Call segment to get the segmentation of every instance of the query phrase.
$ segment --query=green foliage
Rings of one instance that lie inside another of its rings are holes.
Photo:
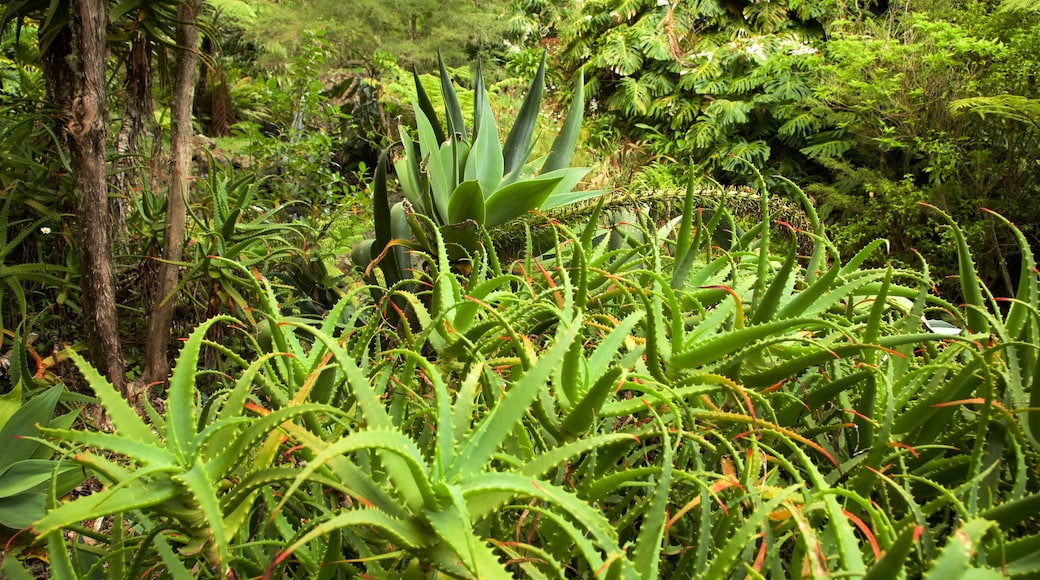
[[[393,163],[406,200],[389,208],[385,165],[389,152],[382,153],[372,192],[376,239],[363,244],[352,255],[358,267],[366,268],[390,249],[391,241],[415,238],[420,249],[433,253],[445,250],[431,246],[427,225],[440,231],[454,260],[464,259],[478,250],[480,231],[514,221],[532,210],[551,209],[597,197],[601,192],[583,192],[573,189],[588,170],[570,166],[583,115],[583,80],[579,74],[569,114],[545,158],[528,163],[545,80],[545,64],[543,59],[503,144],[478,66],[473,97],[472,127],[467,128],[458,97],[447,70],[441,60],[441,97],[445,111],[445,124],[438,119],[433,104],[417,73],[414,77],[416,96],[412,106],[416,118],[418,142],[402,127],[400,134],[404,155]],[[409,277],[404,253],[396,247],[383,270],[390,285]]]
[[[291,53],[306,23],[320,22],[328,39],[341,50],[342,60],[369,60],[376,51],[383,51],[397,55],[406,67],[418,66],[428,70],[435,66],[432,55],[440,49],[450,63],[456,64],[470,60],[481,52],[497,50],[501,46],[506,27],[504,17],[507,1],[481,2],[470,0],[453,3],[448,10],[439,3],[429,0],[410,0],[393,4],[364,5],[340,2],[336,0],[297,0],[290,2],[265,2],[258,6],[258,19],[251,33],[270,59],[283,58]]]
[[[559,28],[564,63],[587,71],[590,99],[629,140],[636,142],[650,159],[694,159],[721,182],[755,183],[752,166],[763,170],[770,185],[774,172],[789,176],[825,197],[827,218],[843,251],[856,252],[875,237],[880,224],[922,221],[919,211],[905,211],[917,199],[944,207],[966,228],[973,247],[989,249],[985,265],[1015,260],[1015,242],[988,224],[978,208],[991,207],[1030,232],[1036,219],[1027,200],[1038,188],[1035,114],[1037,61],[1036,14],[1019,3],[954,2],[913,0],[875,16],[869,3],[814,3],[775,0],[759,2],[588,2],[581,7],[581,15]],[[933,227],[895,228],[894,256],[904,264],[917,261],[910,248],[920,250],[939,272],[949,273],[953,263],[935,240]],[[1011,289],[1015,275],[994,266],[982,275]],[[894,192],[879,201],[881,188]]]
[[[36,428],[68,427],[76,417],[76,413],[54,417],[55,408],[64,389],[59,384],[22,402],[22,384],[18,383],[9,393],[0,398],[0,441],[4,442],[5,450],[0,466],[0,528],[6,529],[5,536],[14,531],[26,529],[46,514],[47,498],[53,493],[63,496],[84,480],[82,469],[72,463],[53,459],[54,452],[49,446],[36,438]]]
[[[632,1],[628,2],[591,2],[559,33],[565,44],[562,58],[572,66],[584,68],[590,80],[590,97],[602,102],[606,111],[631,139],[643,143],[649,155],[670,158],[692,158],[704,163],[708,171],[723,171],[749,177],[748,164],[796,175],[805,161],[798,150],[808,134],[815,133],[820,121],[803,116],[802,105],[813,90],[813,70],[822,63],[817,46],[821,24],[841,12],[841,3],[817,3],[778,1],[745,3]]]
[[[435,571],[457,577],[706,577],[852,574],[883,578],[903,575],[944,577],[953,570],[1034,572],[1037,428],[1029,409],[1036,406],[1039,280],[1024,236],[1006,223],[1022,247],[1024,276],[1013,301],[1002,306],[978,279],[964,234],[945,217],[954,238],[965,305],[959,308],[934,295],[928,270],[862,265],[881,243],[843,260],[808,205],[815,251],[805,260],[761,226],[720,249],[711,239],[726,211],[709,216],[692,210],[696,188],[689,187],[683,218],[661,225],[636,214],[616,230],[621,243],[599,240],[599,210],[577,231],[552,223],[553,253],[503,264],[488,243],[463,272],[450,262],[439,228],[429,229],[431,252],[413,251],[413,284],[381,284],[380,300],[400,300],[411,312],[390,325],[360,286],[343,298],[319,327],[280,316],[271,287],[261,280],[254,287],[265,319],[249,358],[202,339],[213,320],[192,333],[179,358],[162,413],[148,408],[146,424],[89,368],[80,366],[106,407],[118,434],[46,430],[81,451],[77,456],[108,484],[104,491],[59,505],[34,527],[50,539],[52,567],[136,574],[159,562],[174,576],[200,562],[202,574],[301,577],[400,576]],[[122,511],[127,531],[101,535],[98,556],[72,538],[73,558],[65,559],[61,528],[73,529],[78,518]],[[231,362],[208,389],[196,365],[205,342]],[[761,196],[763,220],[769,222],[769,201]],[[111,450],[116,456],[103,460],[93,449]]]

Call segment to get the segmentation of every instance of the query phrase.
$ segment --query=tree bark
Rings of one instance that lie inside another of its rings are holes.
[[[188,0],[179,6],[176,39],[177,43],[171,114],[171,150],[172,164],[171,181],[168,195],[162,261],[159,267],[158,280],[154,298],[156,305],[151,317],[145,352],[145,364],[140,383],[141,387],[159,381],[166,381],[169,370],[168,348],[176,297],[172,295],[179,279],[179,268],[175,263],[181,260],[185,241],[186,211],[190,193],[193,128],[193,107],[198,65],[198,37],[197,16],[203,0]]]
[[[80,274],[88,349],[92,362],[117,388],[125,393],[124,366],[119,339],[115,295],[106,174],[107,105],[106,74],[107,47],[106,42],[107,7],[105,0],[74,0],[70,7],[69,27],[72,41],[72,54],[78,56],[73,65],[79,74],[73,75],[70,118],[65,131],[68,142],[78,205],[80,240]]]
[[[122,246],[126,243],[125,211],[127,198],[131,193],[132,186],[140,184],[140,180],[132,178],[131,173],[140,164],[135,158],[138,151],[138,142],[148,126],[152,125],[153,101],[151,90],[151,48],[149,39],[140,29],[132,32],[131,47],[126,59],[126,69],[125,94],[121,127],[115,137],[115,154],[114,165],[110,180],[115,197],[110,200],[110,208],[113,218],[115,243]]]

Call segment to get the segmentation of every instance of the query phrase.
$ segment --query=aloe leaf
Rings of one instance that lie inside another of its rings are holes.
[[[164,447],[117,434],[98,432],[74,430],[60,430],[40,427],[41,432],[47,435],[70,443],[94,447],[123,455],[142,465],[154,467],[168,467],[173,468],[179,464],[177,455]]]
[[[564,328],[559,329],[554,343],[516,383],[512,385],[473,431],[469,433],[461,445],[455,461],[446,472],[448,480],[483,470],[495,452],[512,433],[515,425],[524,415],[556,367],[560,364],[581,327],[581,319],[577,318]]]
[[[549,509],[565,513],[585,528],[600,549],[611,555],[624,557],[617,545],[617,532],[601,512],[573,494],[554,484],[516,473],[500,472],[492,472],[472,476],[463,479],[459,486],[468,504],[471,518],[476,521],[494,513],[496,508],[519,497],[529,497],[543,500]]]
[[[398,498],[391,496],[388,490],[383,487],[385,481],[375,482],[371,475],[345,456],[330,456],[326,463],[331,473],[338,480],[338,484],[345,493],[358,500],[364,505],[373,507],[393,517],[404,518],[410,513]],[[327,448],[330,444],[300,426],[289,423],[284,426],[285,430],[295,439],[312,451],[317,452]],[[323,477],[312,473],[309,477],[316,481],[323,481]],[[297,471],[293,477],[299,476]]]
[[[463,116],[452,81],[441,56],[440,51],[438,51],[438,65],[440,76],[441,89],[445,107],[446,117],[448,121],[448,131],[450,139],[455,140],[467,141],[468,139]]]
[[[696,171],[690,168],[683,204],[683,212],[681,218],[679,230],[676,236],[676,242],[674,256],[676,263],[681,263],[686,260],[687,255],[693,246],[693,225],[695,214],[699,217],[700,213],[695,210],[694,203],[695,189],[698,182]],[[671,287],[677,288],[674,274]],[[677,269],[673,274],[678,272]]]
[[[778,334],[791,329],[802,327],[814,327],[828,324],[819,319],[807,318],[777,320],[733,330],[726,333],[715,335],[693,346],[682,352],[674,354],[668,362],[669,369],[690,369],[702,366],[720,359],[755,342]]]
[[[998,213],[984,209],[988,213],[1006,226],[1012,233],[1016,240],[1021,257],[1019,270],[1020,274],[1019,284],[1016,290],[1016,302],[1012,302],[1008,310],[1004,325],[1008,335],[1013,340],[1026,340],[1035,339],[1035,329],[1033,337],[1020,336],[1030,317],[1028,305],[1036,305],[1040,299],[1040,292],[1038,286],[1037,266],[1029,243],[1019,228]]]
[[[163,445],[158,436],[149,425],[144,422],[130,406],[120,393],[116,391],[109,381],[88,363],[76,352],[70,349],[66,351],[70,359],[76,364],[87,383],[98,397],[116,431],[127,437],[159,447]]]
[[[752,324],[758,324],[771,320],[776,313],[782,297],[785,292],[790,292],[789,282],[797,260],[797,244],[792,242],[789,247],[788,255],[778,271],[774,275],[772,281],[760,299],[755,301],[752,319]]]
[[[496,556],[488,549],[484,541],[473,533],[472,525],[465,500],[457,487],[445,486],[444,490],[451,498],[451,506],[443,510],[426,510],[425,517],[439,538],[451,548],[475,578],[514,578],[503,567]]]
[[[503,153],[495,118],[486,99],[483,99],[483,110],[480,116],[480,128],[465,163],[464,180],[478,180],[485,195],[490,196],[500,185],[504,172],[504,162]]]
[[[486,201],[486,227],[493,227],[506,223],[523,215],[528,211],[541,208],[553,190],[562,178],[558,177],[548,178],[540,177],[529,180],[519,181],[502,187],[493,193]]]
[[[667,510],[674,466],[674,451],[668,433],[668,428],[655,411],[650,410],[660,430],[661,444],[661,472],[648,506],[643,515],[633,554],[633,563],[636,569],[642,572],[646,578],[659,578],[659,568],[667,514]]]
[[[584,67],[579,67],[574,89],[570,108],[561,131],[554,140],[549,153],[540,172],[545,173],[564,168],[569,167],[572,156],[575,149],[580,132],[584,110]]]
[[[347,455],[358,450],[379,450],[384,452],[384,458],[390,454],[402,459],[409,475],[402,477],[400,471],[391,475],[394,479],[395,488],[400,491],[406,486],[418,493],[427,508],[439,508],[440,500],[436,498],[430,483],[428,469],[421,454],[413,441],[397,431],[376,429],[369,429],[364,431],[353,433],[333,442],[323,449],[315,450],[316,454],[300,472],[293,484],[285,491],[284,498],[279,504],[279,510],[293,493],[306,481],[308,476],[332,458]]]
[[[219,564],[222,575],[226,575],[231,560],[229,548],[227,531],[224,524],[224,517],[216,491],[219,487],[219,482],[212,481],[208,476],[205,467],[197,462],[192,468],[173,477],[174,480],[182,484],[197,505],[205,524],[192,531],[213,542],[219,555]]]
[[[980,518],[974,518],[965,522],[955,533],[951,534],[945,546],[928,571],[924,576],[924,580],[950,580],[968,577],[967,571],[971,570],[975,572],[970,578],[986,578],[987,576],[977,572],[972,562],[983,538],[991,528],[995,526],[993,522]],[[1005,577],[994,570],[988,577],[995,578]]]
[[[990,330],[989,320],[985,314],[988,310],[987,306],[983,298],[982,288],[969,247],[962,231],[949,215],[938,208],[928,204],[922,204],[938,213],[941,218],[947,223],[955,237],[958,260],[958,273],[961,289],[966,305],[966,320],[971,331],[975,333],[988,334]],[[1023,272],[1023,276],[1028,274]]]
[[[320,520],[277,555],[268,567],[268,575],[304,545],[317,538],[325,536],[337,529],[368,527],[376,529],[396,544],[407,549],[413,549],[430,543],[435,539],[417,521],[409,519],[397,519],[383,512],[373,509],[362,508],[338,513],[324,520]]]
[[[785,499],[799,490],[802,486],[798,485],[778,491],[772,499],[765,503],[758,506],[752,514],[745,518],[739,529],[732,533],[726,543],[716,554],[710,566],[703,576],[705,578],[724,578],[729,576],[730,572],[741,554],[756,535],[760,526],[768,519],[769,514],[776,510]]]
[[[516,119],[507,137],[503,148],[504,160],[504,173],[510,174],[521,169],[526,161],[529,150],[531,138],[537,121],[544,84],[546,55],[544,51],[538,70],[526,94]]]
[[[587,391],[572,398],[571,403],[572,407],[562,421],[562,425],[565,430],[573,434],[581,434],[591,426],[604,402],[617,390],[623,381],[624,368],[618,367],[613,367],[601,376]]]
[[[234,318],[229,316],[217,316],[202,323],[190,334],[179,354],[169,382],[166,415],[165,414],[167,447],[177,456],[185,460],[196,434],[195,388],[198,364],[201,347],[206,334],[213,325],[219,322],[236,322]]]
[[[152,481],[138,480],[124,486],[109,487],[88,496],[83,496],[63,504],[51,510],[40,520],[32,527],[37,535],[45,535],[57,530],[68,527],[83,521],[121,512],[155,506],[178,496],[182,491],[178,485],[167,477]]]
[[[901,577],[905,571],[905,563],[918,537],[923,530],[919,525],[911,524],[906,527],[882,556],[867,572],[862,580],[886,580]]]
[[[485,222],[486,215],[484,193],[481,183],[475,180],[462,182],[454,191],[448,205],[448,224],[460,223],[471,220],[481,225]]]
[[[52,578],[78,578],[81,576],[75,572],[71,559],[71,555],[72,551],[67,544],[63,533],[59,531],[54,531],[46,536],[49,571]]]

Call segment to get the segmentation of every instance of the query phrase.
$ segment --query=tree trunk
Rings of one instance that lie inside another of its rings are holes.
[[[171,147],[172,167],[170,188],[168,194],[163,250],[154,299],[157,305],[151,316],[145,351],[145,365],[141,381],[142,386],[159,381],[165,381],[169,372],[168,347],[176,298],[172,294],[178,282],[180,268],[174,263],[181,260],[185,241],[186,211],[190,193],[193,126],[193,107],[198,61],[198,31],[196,19],[203,0],[187,0],[178,9],[176,61],[171,112]]]
[[[70,118],[66,128],[78,205],[80,240],[80,273],[88,348],[92,363],[120,390],[124,390],[124,367],[118,334],[106,175],[107,108],[106,73],[107,46],[106,41],[107,6],[105,0],[74,0],[71,4],[69,21],[72,43],[72,54],[78,56],[73,65],[78,70],[73,82]]]
[[[110,210],[113,215],[115,243],[123,247],[126,241],[125,211],[127,195],[131,195],[131,186],[140,184],[140,180],[131,177],[134,167],[139,165],[136,159],[138,141],[147,127],[152,124],[153,102],[151,91],[151,48],[149,39],[141,30],[133,32],[130,51],[126,61],[126,70],[125,93],[122,123],[120,129],[115,137],[115,154],[114,167],[110,179],[113,191],[118,196],[111,199]]]

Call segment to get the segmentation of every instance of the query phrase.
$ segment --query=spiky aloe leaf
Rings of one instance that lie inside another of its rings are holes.
[[[195,388],[198,369],[197,369],[201,347],[206,334],[213,325],[219,322],[236,322],[235,318],[228,316],[217,316],[202,323],[190,334],[179,354],[169,382],[165,420],[166,426],[166,445],[173,454],[177,456],[185,463],[193,445],[197,432],[195,402]]]
[[[990,330],[990,324],[986,314],[988,309],[983,297],[982,288],[970,250],[963,232],[948,214],[933,205],[921,204],[935,211],[949,226],[955,237],[958,260],[958,274],[961,290],[964,297],[966,309],[965,317],[972,333],[988,334]]]
[[[734,330],[726,333],[718,334],[691,346],[682,352],[675,353],[668,362],[669,370],[690,369],[711,363],[756,342],[795,328],[809,328],[823,326],[831,326],[831,324],[820,319],[804,318],[777,320]]]
[[[535,480],[528,476],[515,473],[495,472],[466,477],[460,486],[468,504],[470,516],[477,521],[494,513],[498,507],[519,497],[529,497],[544,501],[550,510],[567,515],[568,518],[582,526],[596,548],[605,552],[608,558],[616,558],[629,562],[617,544],[617,532],[602,513],[572,493],[543,480]],[[570,538],[577,543],[578,538]]]
[[[571,434],[579,434],[584,432],[592,425],[605,401],[619,388],[623,381],[624,369],[620,367],[613,367],[607,371],[590,387],[572,398],[572,407],[561,423],[563,428]]]
[[[773,498],[767,502],[759,505],[751,515],[746,517],[739,529],[732,533],[726,543],[717,553],[710,566],[703,576],[705,578],[722,578],[727,577],[740,556],[758,532],[759,528],[768,518],[771,513],[788,497],[801,489],[801,484],[777,491]]]
[[[555,342],[500,399],[494,407],[460,445],[455,461],[446,471],[446,476],[449,480],[483,470],[500,445],[513,433],[514,427],[527,411],[553,371],[560,363],[580,329],[581,319],[577,318],[558,331]]]
[[[182,492],[181,487],[167,477],[151,481],[137,480],[124,486],[112,486],[90,495],[77,498],[48,511],[47,515],[33,525],[36,534],[43,536],[60,529],[65,528],[86,520],[116,513],[156,506],[176,497]]]
[[[950,536],[946,545],[925,576],[923,580],[949,580],[969,577],[968,571],[972,572],[969,578],[1003,578],[1003,575],[994,570],[990,570],[991,574],[985,574],[984,569],[975,568],[973,561],[983,538],[991,528],[995,527],[995,523],[981,518],[974,518],[967,521]]]
[[[278,505],[279,509],[300,486],[307,481],[307,477],[321,467],[332,458],[347,455],[358,450],[381,450],[384,456],[393,455],[401,459],[408,472],[406,477],[395,474],[395,487],[399,490],[406,486],[414,490],[420,496],[425,507],[435,509],[441,507],[441,499],[436,497],[430,481],[429,469],[414,442],[395,430],[369,429],[364,431],[353,433],[331,443],[326,447],[314,450],[316,454],[300,472],[293,484],[285,491],[283,500]]]
[[[295,552],[314,539],[327,535],[336,529],[348,529],[356,527],[370,527],[378,530],[397,545],[409,549],[415,549],[433,543],[436,539],[419,522],[409,519],[398,519],[378,510],[364,508],[336,513],[328,518],[316,522],[276,556],[269,565],[264,578],[272,578],[275,570]]]
[[[202,521],[194,522],[195,526],[191,531],[197,535],[195,539],[212,543],[217,551],[218,561],[210,564],[216,564],[225,576],[231,562],[229,540],[222,510],[217,494],[220,483],[209,478],[204,465],[197,463],[191,469],[181,472],[172,478],[181,484],[197,506]]]
[[[667,517],[667,509],[674,467],[674,451],[668,434],[669,428],[655,411],[650,410],[660,430],[661,444],[661,471],[641,524],[633,554],[633,563],[636,569],[642,572],[646,578],[654,578],[659,576],[659,568]]]
[[[76,364],[90,388],[94,391],[116,431],[124,436],[144,443],[158,446],[162,445],[158,435],[140,417],[130,406],[120,393],[114,388],[110,382],[73,350],[67,350],[69,357]]]

